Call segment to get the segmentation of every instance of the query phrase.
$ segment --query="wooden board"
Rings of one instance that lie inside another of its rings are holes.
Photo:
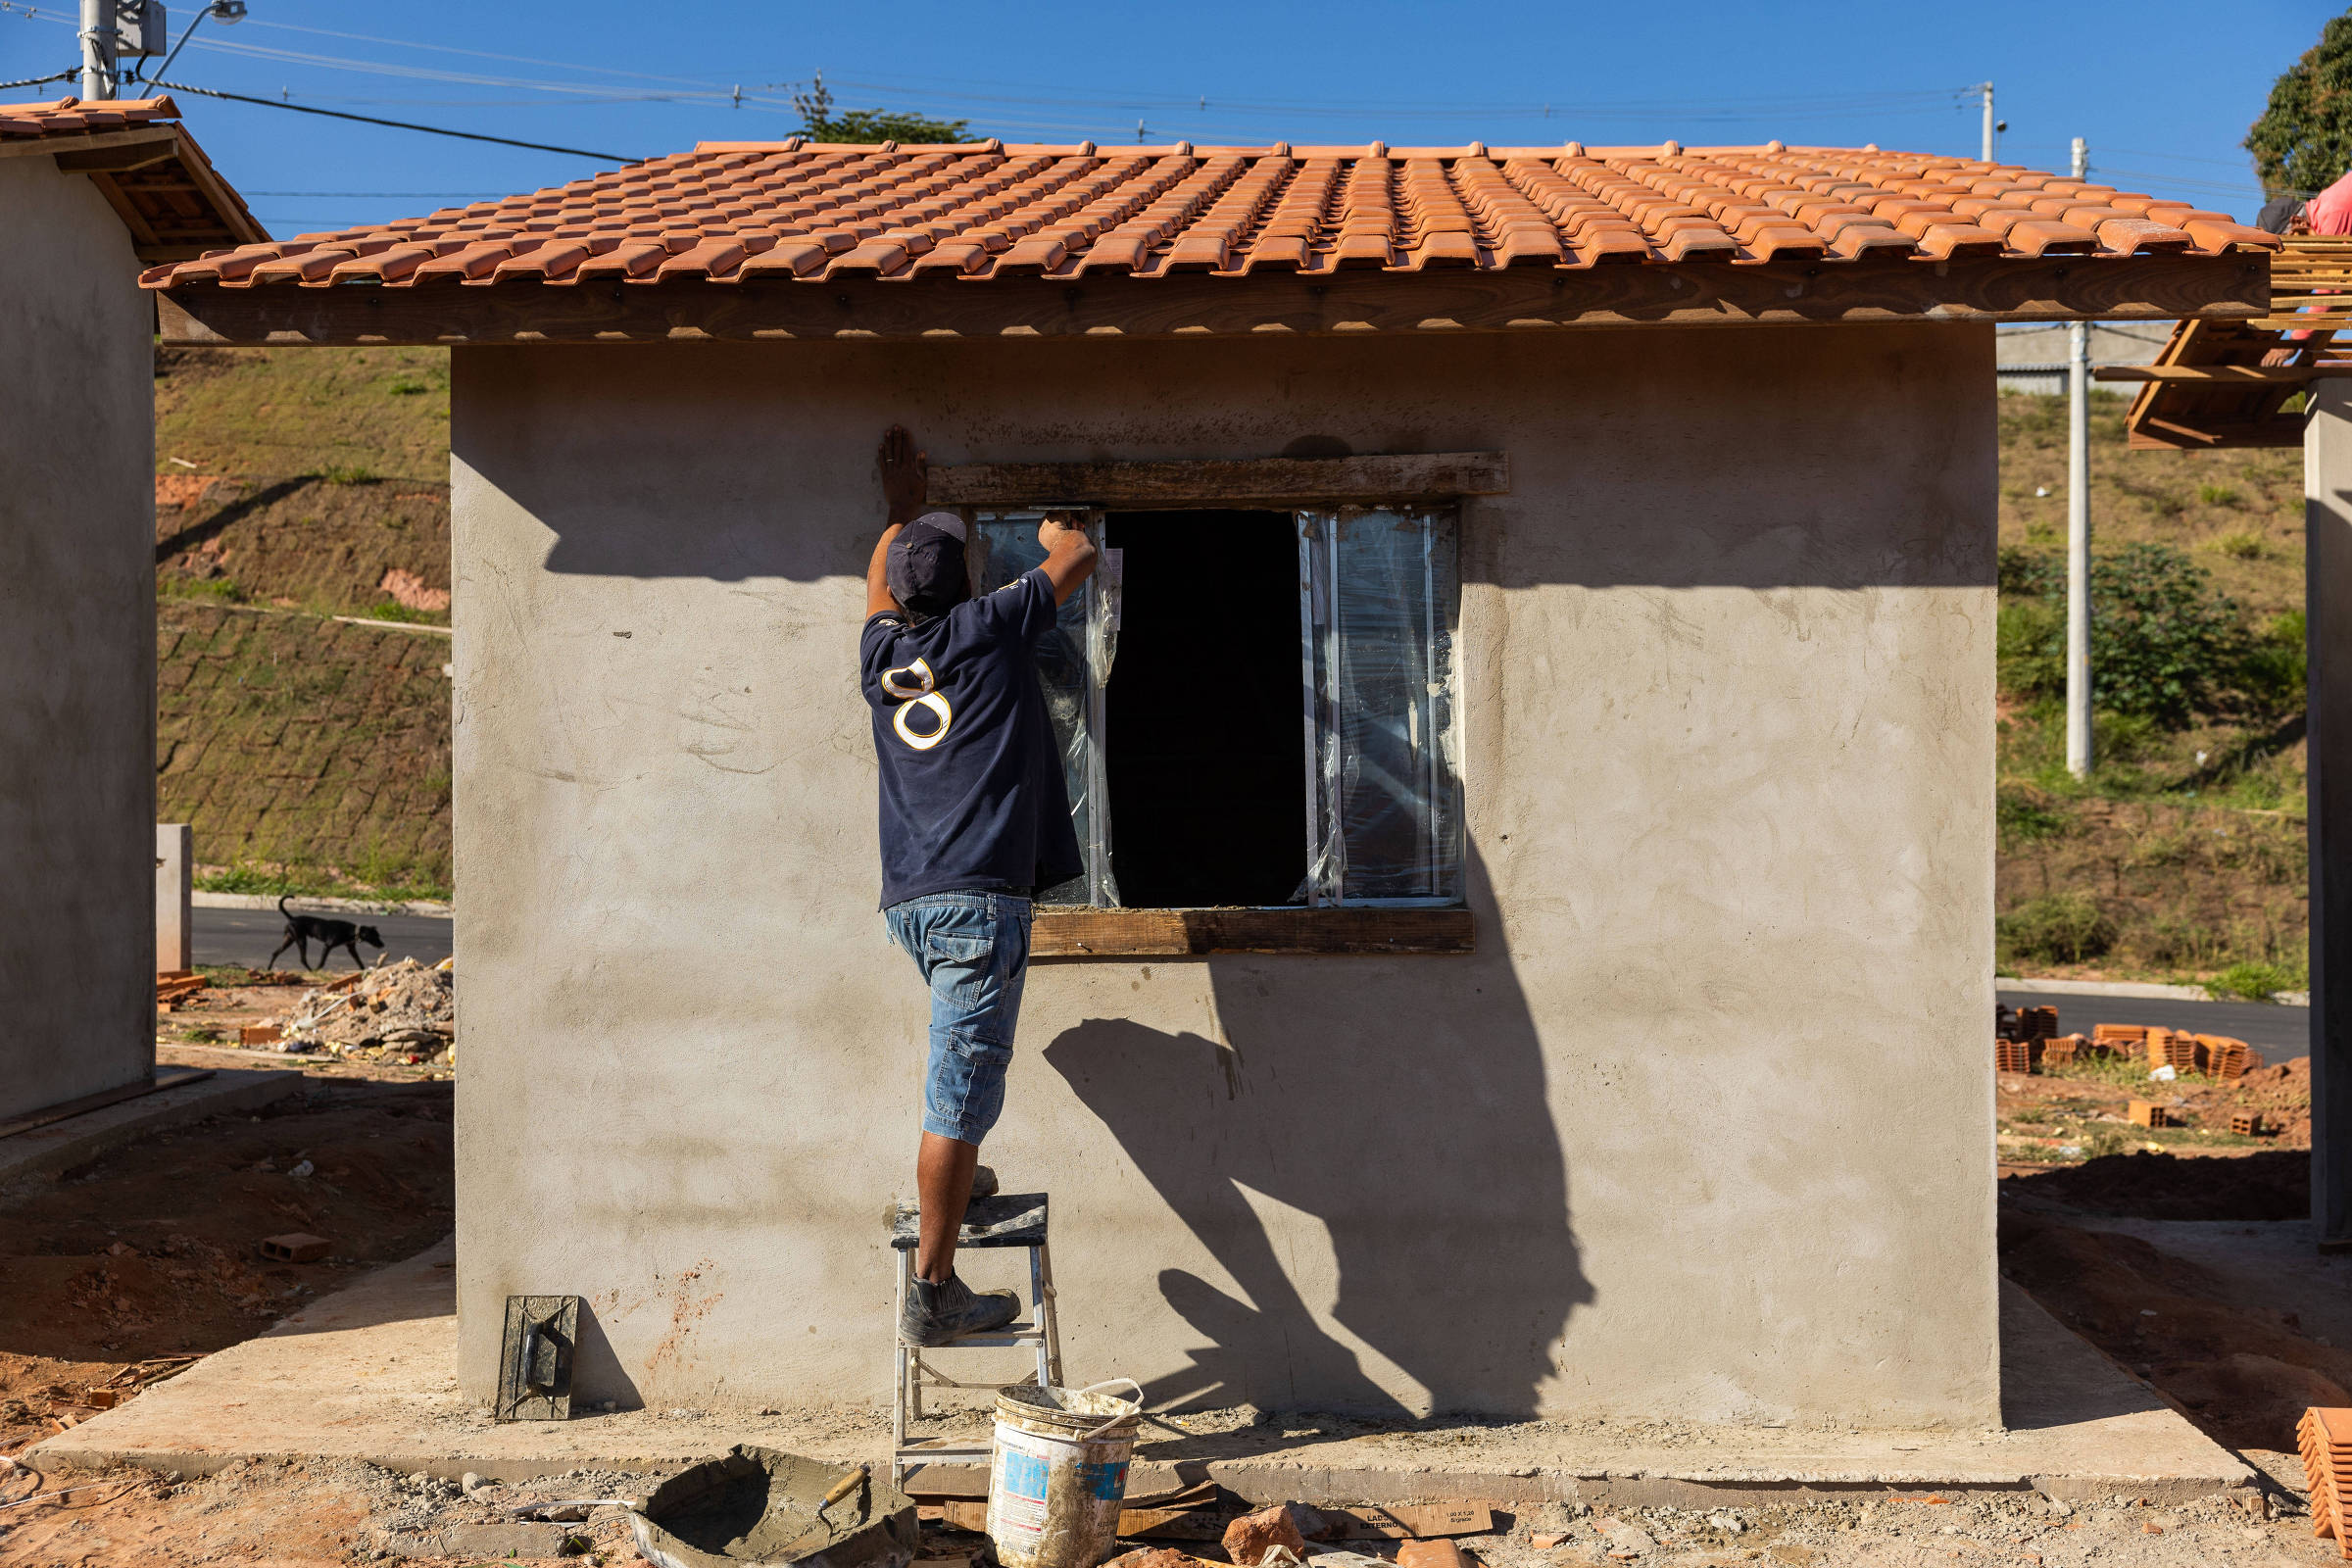
[[[2239,383],[2279,382],[2299,385],[2319,377],[2352,374],[2352,364],[2322,364],[2306,366],[2217,365],[2207,366],[2103,366],[2093,368],[2092,379],[2102,382],[2232,382]]]
[[[90,1111],[215,1076],[212,1069],[164,1071],[147,1080],[73,1100],[0,1124],[0,1138],[5,1138]]]
[[[1317,1507],[1316,1512],[1339,1527],[1334,1539],[1417,1539],[1489,1533],[1494,1526],[1492,1508],[1479,1502],[1444,1502],[1388,1506],[1367,1505],[1346,1508]]]
[[[1200,956],[1223,953],[1310,955],[1464,954],[1473,951],[1474,918],[1467,908],[1135,909],[1048,907],[1035,914],[1031,942],[1032,958],[1091,958]]]
[[[2271,308],[2268,254],[2250,252],[2212,257],[2081,258],[1629,266],[1289,275],[1047,278],[710,282],[552,286],[521,280],[486,285],[189,286],[159,296],[160,328],[165,346],[650,342],[855,338],[1236,335],[1538,330],[1565,326],[1727,326],[1832,321],[2135,319],[2252,316]]]
[[[1333,459],[1269,459],[1235,461],[987,464],[937,468],[930,471],[927,499],[935,506],[1203,506],[1325,501],[1398,502],[1506,493],[1510,486],[1507,455],[1475,452],[1375,455]]]

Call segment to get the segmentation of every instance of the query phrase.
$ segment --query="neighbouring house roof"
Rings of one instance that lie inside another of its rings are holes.
[[[1295,274],[1724,263],[1912,261],[2078,255],[2116,258],[2268,249],[2276,239],[2221,214],[2012,165],[1866,148],[1722,147],[1547,148],[1313,146],[1255,148],[816,144],[721,142],[537,192],[392,222],[255,244],[149,270],[149,288],[542,283],[881,279]]]
[[[230,185],[220,176],[182,125],[172,99],[87,101],[67,98],[51,103],[0,105],[0,157],[53,155],[62,172],[84,173],[120,216],[142,262],[169,264],[222,248],[265,242],[269,236]]]
[[[2202,450],[2303,446],[2305,415],[2285,407],[2315,379],[2352,374],[2352,348],[2336,334],[2352,330],[2352,237],[2306,234],[2286,237],[2271,271],[2270,310],[2255,320],[2185,320],[2179,323],[2151,366],[2100,368],[2101,380],[2141,382],[2125,420],[2130,446],[2139,449]]]

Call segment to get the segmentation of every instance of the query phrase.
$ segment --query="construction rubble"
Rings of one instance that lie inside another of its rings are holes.
[[[243,1029],[241,1043],[281,1052],[399,1059],[414,1064],[456,1065],[454,958],[428,966],[412,957],[358,972],[327,986],[305,991],[294,1007],[277,1020]]]

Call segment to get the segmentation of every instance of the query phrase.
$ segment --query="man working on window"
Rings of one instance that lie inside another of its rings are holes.
[[[953,512],[924,512],[927,466],[905,428],[892,427],[878,455],[889,519],[869,563],[860,664],[879,763],[882,906],[892,937],[913,959],[931,991],[928,1059],[917,1180],[921,1219],[914,1279],[899,1324],[905,1342],[927,1347],[1001,1327],[1018,1314],[1012,1292],[973,1293],[953,1272],[959,1225],[974,1187],[979,1144],[999,1116],[1028,956],[1033,894],[1082,871],[1057,745],[1031,653],[1055,623],[1055,612],[1095,570],[1097,552],[1083,531],[1049,517],[1038,533],[1048,559],[1010,584],[977,599],[969,592],[963,518]]]

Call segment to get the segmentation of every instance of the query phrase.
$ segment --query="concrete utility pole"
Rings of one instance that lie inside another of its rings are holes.
[[[2066,680],[2068,771],[2078,778],[2086,777],[2092,766],[2092,681],[2090,662],[2090,629],[2087,406],[2089,366],[2089,325],[2078,319],[2069,325],[2069,427],[2067,649]],[[2085,140],[2077,136],[2072,143],[2072,172],[2077,180],[2085,177],[2087,167]]]
[[[1996,128],[1994,105],[1994,85],[1990,80],[1980,85],[1983,106],[1982,161],[1988,164],[1994,161]]]
[[[108,100],[116,97],[116,0],[79,0],[79,21],[82,61],[79,96],[84,100]]]

